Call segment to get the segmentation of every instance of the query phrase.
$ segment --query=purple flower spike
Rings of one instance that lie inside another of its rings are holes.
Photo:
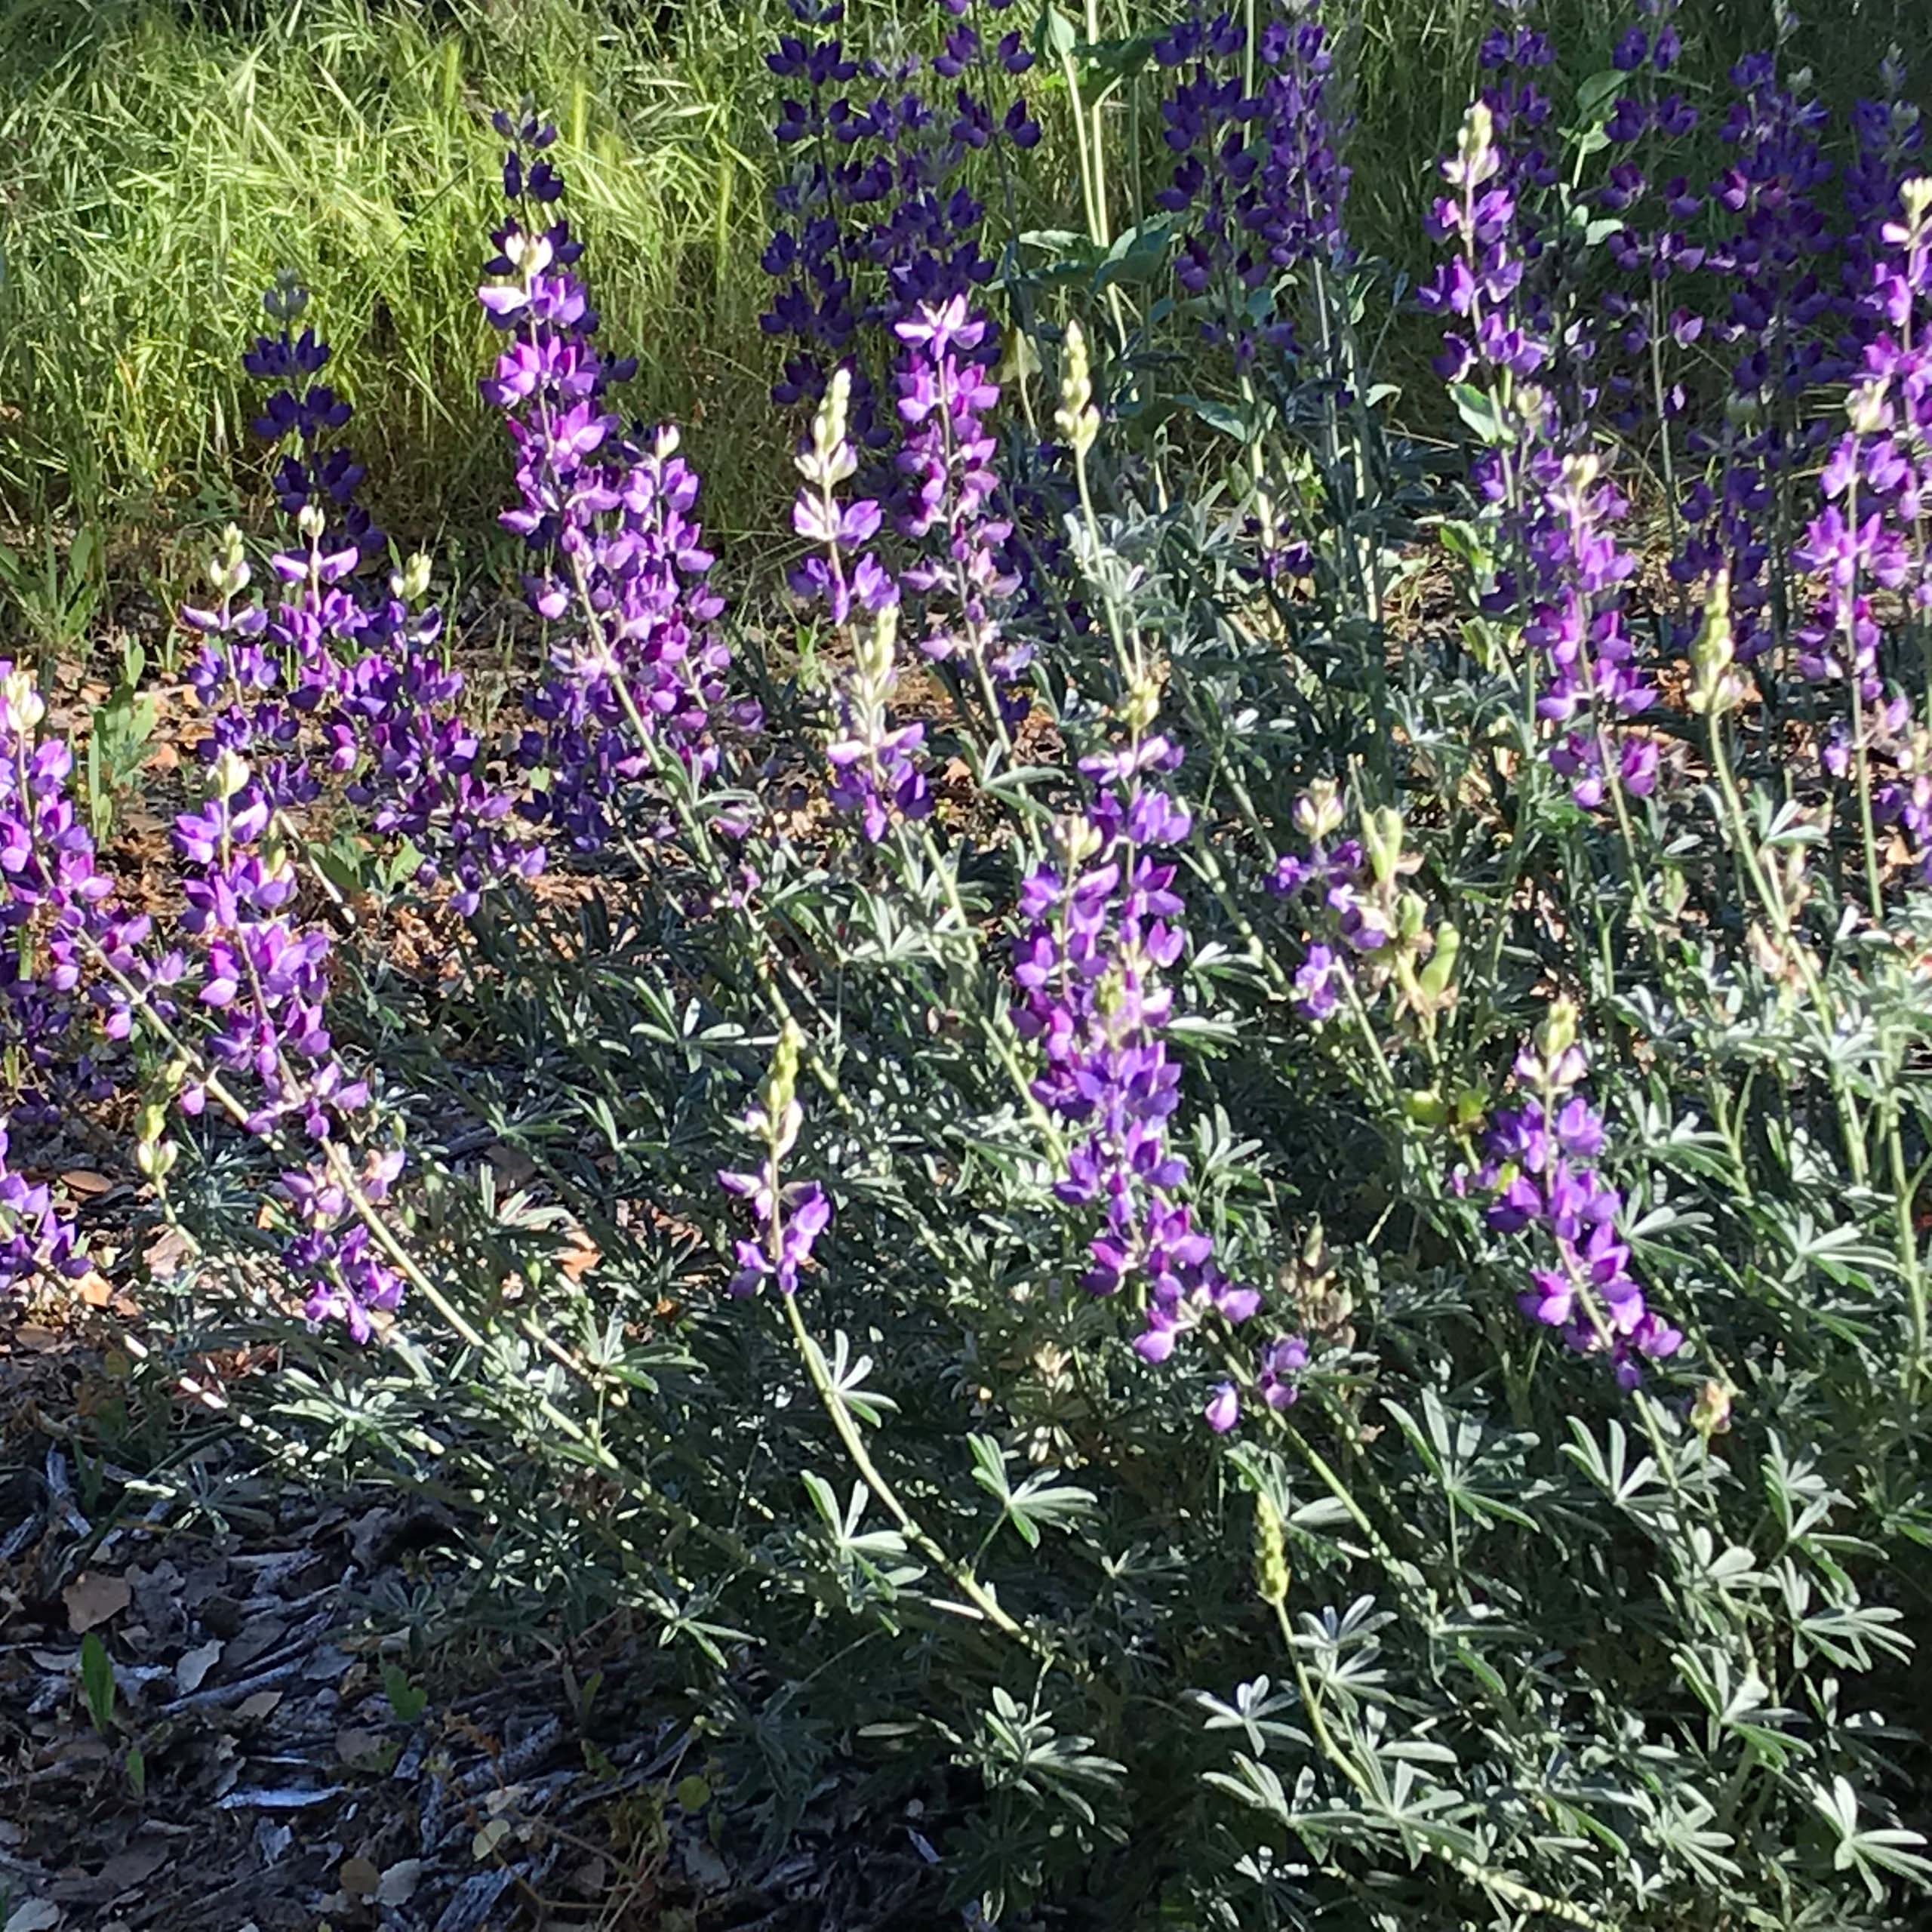
[[[1531,1047],[1518,1057],[1518,1075],[1533,1091],[1494,1115],[1484,1140],[1484,1162],[1472,1178],[1491,1197],[1484,1219],[1498,1234],[1537,1233],[1553,1247],[1557,1265],[1534,1266],[1517,1303],[1527,1320],[1555,1331],[1572,1351],[1607,1358],[1620,1386],[1635,1387],[1644,1361],[1666,1358],[1683,1346],[1682,1333],[1647,1309],[1644,1289],[1629,1271],[1630,1251],[1616,1232],[1626,1206],[1622,1195],[1595,1165],[1607,1137],[1601,1115],[1574,1087],[1583,1070],[1583,1055],[1574,1041],[1574,1009],[1559,1001]]]

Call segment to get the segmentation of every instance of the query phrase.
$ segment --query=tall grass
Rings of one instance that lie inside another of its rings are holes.
[[[739,533],[769,525],[785,454],[763,405],[768,357],[758,326],[767,147],[763,56],[783,11],[778,0],[651,5],[623,0],[21,0],[0,14],[0,141],[10,171],[0,188],[0,521],[95,524],[121,558],[149,536],[223,517],[259,483],[246,460],[248,395],[235,356],[257,290],[285,266],[304,278],[341,358],[334,373],[356,401],[376,507],[412,540],[479,525],[500,485],[498,438],[474,394],[486,333],[472,301],[478,233],[495,206],[495,145],[484,110],[529,92],[560,118],[579,222],[595,232],[613,340],[642,356],[632,406],[693,424],[715,526]],[[1353,227],[1365,244],[1400,263],[1416,260],[1431,156],[1447,141],[1468,93],[1490,0],[1364,0],[1351,58],[1358,127]],[[1801,41],[1829,94],[1855,94],[1892,38],[1932,62],[1924,0],[1813,0]],[[1692,85],[1770,34],[1772,0],[1696,0],[1683,16],[1695,52]],[[1543,11],[1567,50],[1607,50],[1629,0],[1549,0]],[[1043,214],[1066,192],[1073,169],[1051,112],[1034,183]],[[925,6],[929,0],[854,0],[854,35],[880,44],[880,14]],[[1100,16],[1106,33],[1179,10],[1121,0]],[[1152,109],[1121,94],[1109,111],[1137,112],[1152,143]]]
[[[236,350],[261,287],[285,265],[300,272],[340,357],[331,374],[355,397],[383,508],[418,531],[463,518],[497,483],[481,470],[496,443],[474,391],[487,333],[473,299],[481,234],[498,204],[497,144],[485,110],[531,91],[560,118],[581,221],[597,231],[613,333],[644,352],[637,407],[704,412],[732,432],[754,423],[761,394],[750,237],[763,191],[734,109],[732,79],[756,61],[756,23],[715,15],[676,60],[608,25],[580,0],[373,10],[355,0],[306,0],[242,32],[180,8],[137,5],[72,13],[69,0],[17,9],[0,30],[1,137],[18,165],[5,191],[0,303],[0,393],[11,408],[0,483],[17,518],[65,503],[79,515],[134,523],[235,491],[251,404]]]

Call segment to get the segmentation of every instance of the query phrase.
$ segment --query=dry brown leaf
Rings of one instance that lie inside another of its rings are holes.
[[[558,1256],[558,1266],[564,1274],[573,1282],[577,1282],[601,1260],[601,1251],[584,1230],[575,1227],[570,1231],[571,1245]]]
[[[82,1168],[76,1168],[62,1171],[59,1177],[62,1184],[73,1193],[84,1196],[95,1196],[110,1192],[115,1184],[109,1178],[95,1171]]]
[[[346,1859],[338,1869],[338,1881],[343,1891],[355,1897],[368,1897],[377,1893],[383,1881],[383,1873],[373,1861],[359,1856]]]
[[[265,1717],[274,1710],[282,1700],[284,1694],[280,1690],[265,1689],[250,1695],[237,1706],[237,1715],[242,1719],[251,1721]]]
[[[69,1630],[79,1635],[107,1622],[127,1608],[131,1598],[131,1588],[125,1577],[85,1571],[65,1588],[61,1594],[67,1610]]]
[[[346,1764],[354,1764],[376,1756],[382,1749],[384,1741],[380,1733],[368,1729],[352,1727],[343,1728],[337,1733],[335,1742],[338,1756]]]
[[[171,1226],[164,1228],[143,1252],[143,1262],[152,1276],[165,1280],[177,1272],[182,1263],[193,1252],[192,1241],[179,1229]]]

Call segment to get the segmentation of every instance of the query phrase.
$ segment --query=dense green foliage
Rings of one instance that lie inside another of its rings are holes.
[[[32,515],[226,517],[178,622],[187,776],[146,769],[143,660],[88,718],[51,706],[88,637],[89,549],[54,548],[0,688],[4,1079],[0,1282],[57,1296],[100,1229],[41,1171],[42,1136],[68,1120],[122,1147],[142,1238],[100,1240],[100,1265],[134,1269],[155,1226],[177,1238],[140,1385],[163,1391],[192,1350],[272,1340],[278,1370],[235,1396],[291,1481],[386,1483],[456,1506],[475,1583],[438,1610],[575,1631],[620,1611],[655,1629],[663,1703],[706,1720],[724,1829],[781,1844],[828,1789],[930,1826],[933,1922],[1649,1932],[1901,1932],[1924,1921],[1932,1367],[1932,198],[1922,58],[1833,80],[1873,109],[1835,115],[1804,61],[1867,11],[1771,31],[1753,10],[1553,8],[1555,57],[1471,7],[1260,9],[1258,26],[1038,17],[1040,51],[945,43],[953,12],[855,9],[853,44],[952,62],[938,114],[881,109],[831,168],[854,72],[758,17],[596,17],[571,4],[355,10],[337,0],[224,19],[152,5],[12,17],[14,199],[0,365],[29,400],[8,481]],[[436,606],[448,564],[514,539],[527,602],[486,707],[466,681],[481,642]],[[168,876],[134,875],[115,829],[137,801],[173,815]],[[281,266],[244,380],[228,372],[258,281]],[[66,332],[24,297],[31,263],[72,294]]]

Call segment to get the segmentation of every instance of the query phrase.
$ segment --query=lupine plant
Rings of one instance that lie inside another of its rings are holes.
[[[1501,5],[1427,217],[1437,266],[1414,301],[1349,236],[1348,22],[1306,3],[1166,17],[1121,38],[946,0],[922,37],[860,45],[838,7],[803,6],[777,48],[773,426],[797,465],[784,557],[715,555],[699,521],[700,435],[628,421],[555,130],[528,105],[499,116],[509,215],[478,255],[522,639],[500,703],[478,705],[426,559],[387,555],[292,278],[252,349],[281,537],[223,537],[191,634],[199,768],[174,823],[175,896],[142,915],[70,802],[73,754],[30,677],[8,667],[0,705],[0,1016],[10,1116],[0,1148],[0,1287],[45,1297],[94,1261],[36,1137],[133,1097],[142,1198],[192,1234],[199,1316],[285,1345],[258,1425],[303,1452],[469,1496],[500,1587],[587,1623],[622,1607],[661,1630],[663,1696],[705,1715],[734,1832],[783,1842],[827,1786],[925,1809],[934,1909],[1103,1924],[1906,1927],[1926,1912],[1924,1694],[1912,1665],[1928,1612],[1932,771],[1932,192],[1913,78],[1894,57],[1847,128],[1811,100],[1790,20],[1694,109],[1694,10],[1642,0],[1604,48],[1560,48],[1527,4]],[[1017,161],[1060,122],[1078,159],[1062,231],[1022,230]],[[1394,306],[1435,337],[1440,393],[1413,417],[1371,354]],[[438,937],[433,974],[385,950],[405,914]],[[235,1171],[269,1177],[270,1212],[234,1212]],[[520,1155],[531,1180],[506,1194],[479,1145]]]

